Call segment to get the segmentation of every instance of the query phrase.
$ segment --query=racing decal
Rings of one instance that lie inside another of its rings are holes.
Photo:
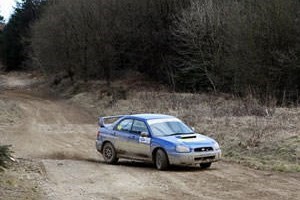
[[[150,144],[151,140],[151,138],[145,137],[139,137],[139,143]]]

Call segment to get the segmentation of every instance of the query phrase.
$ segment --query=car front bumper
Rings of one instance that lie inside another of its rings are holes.
[[[220,160],[222,155],[221,150],[214,150],[216,151],[204,152],[197,152],[183,153],[171,152],[173,153],[168,153],[168,156],[170,164],[175,165],[197,165],[203,163],[208,163],[215,162],[219,160]]]

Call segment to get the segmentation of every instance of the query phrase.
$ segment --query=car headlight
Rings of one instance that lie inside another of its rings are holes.
[[[220,150],[220,147],[218,143],[216,141],[213,146],[214,150]]]
[[[177,145],[176,147],[176,151],[180,153],[186,153],[190,152],[190,148],[186,146],[182,145]]]

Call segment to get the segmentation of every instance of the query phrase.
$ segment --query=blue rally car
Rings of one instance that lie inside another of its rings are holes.
[[[192,128],[189,127],[180,120],[172,116],[157,114],[138,114],[134,115],[99,117],[99,127],[96,142],[96,148],[103,156],[105,162],[112,164],[117,163],[119,158],[145,161],[149,161],[154,163],[157,169],[162,170],[167,169],[169,165],[199,165],[203,168],[209,168],[212,162],[218,161],[221,157],[221,151],[218,143],[214,140],[206,136],[194,132]],[[114,123],[105,123],[105,121],[114,120]]]

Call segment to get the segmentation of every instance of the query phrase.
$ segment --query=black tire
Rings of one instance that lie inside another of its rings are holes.
[[[116,154],[116,151],[114,147],[111,143],[107,142],[109,143],[105,143],[103,147],[102,154],[104,159],[106,163],[112,164],[116,164],[118,162],[118,158]]]
[[[169,163],[168,158],[166,154],[162,149],[158,149],[155,155],[155,165],[158,170],[165,170],[169,167]]]
[[[210,167],[212,163],[211,162],[209,163],[201,163],[200,166],[203,170],[204,169],[210,168]]]

